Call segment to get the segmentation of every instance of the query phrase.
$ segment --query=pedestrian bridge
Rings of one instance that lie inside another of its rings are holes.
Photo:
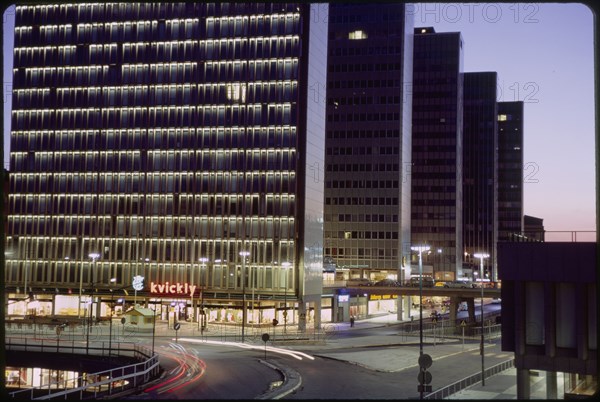
[[[423,297],[445,297],[450,298],[449,319],[453,321],[457,320],[458,305],[462,302],[467,302],[468,319],[467,322],[473,325],[476,321],[475,300],[482,297],[482,289],[478,287],[476,288],[454,288],[432,287],[422,287],[422,294]],[[400,286],[334,286],[328,286],[325,283],[323,289],[324,293],[329,292],[340,294],[347,294],[352,297],[353,296],[386,295],[395,295],[399,298],[403,296],[419,296],[421,293],[420,287]],[[501,290],[496,288],[483,288],[483,298],[501,298]]]

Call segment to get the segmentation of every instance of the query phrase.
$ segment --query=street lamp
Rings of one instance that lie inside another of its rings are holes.
[[[241,340],[243,344],[245,337],[245,328],[247,311],[246,300],[245,277],[246,269],[245,271],[246,261],[246,257],[250,255],[250,251],[242,251],[238,253],[242,258],[242,294],[243,298],[242,315],[242,331]]]
[[[89,338],[91,329],[92,315],[93,304],[94,290],[94,285],[92,267],[90,270],[91,281],[92,287],[90,300],[89,305],[89,309],[88,316],[89,316],[87,328],[86,345],[86,354],[89,354]],[[92,260],[92,266],[94,266],[96,261],[101,255],[97,252],[93,252],[88,255]],[[81,286],[80,288],[80,296],[81,294]]]
[[[419,321],[420,343],[420,355],[423,355],[423,328],[422,305],[422,253],[425,251],[429,251],[430,247],[427,245],[419,245],[417,246],[411,246],[411,250],[418,251],[419,259],[419,301],[419,317],[420,317]]]
[[[203,268],[209,260],[207,257],[202,257],[198,259],[201,264],[200,266],[199,277],[199,282],[201,294],[200,307],[200,316],[198,320],[199,326],[202,325],[203,328],[204,326],[204,322],[199,322],[204,320],[204,313],[203,298],[204,290],[203,288],[205,283],[207,283],[207,282],[204,278],[203,272]]]
[[[109,325],[109,357],[110,359],[112,348],[112,323],[114,310],[113,299],[114,293],[112,287],[110,289],[111,294],[110,315],[109,320],[110,318]],[[111,278],[110,280],[111,284],[115,283],[116,282],[116,278]]]
[[[285,278],[284,302],[284,311],[283,315],[284,317],[284,333],[286,333],[287,321],[287,314],[288,316],[287,307],[287,298],[288,280],[289,274],[288,269],[292,264],[289,262],[282,262],[282,267],[284,268]]]
[[[489,254],[485,253],[475,253],[473,256],[480,259],[480,276],[481,298],[481,338],[480,342],[481,342],[480,348],[481,360],[481,368],[482,386],[485,386],[484,369],[484,315],[483,300],[484,292],[483,288],[484,284],[483,277],[483,259],[489,257]]]

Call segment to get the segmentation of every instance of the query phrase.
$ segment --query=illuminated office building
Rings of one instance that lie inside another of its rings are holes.
[[[313,169],[323,165],[325,105],[311,100],[315,83],[325,83],[327,21],[314,16],[327,13],[327,5],[248,3],[83,3],[16,6],[15,26],[9,207],[5,280],[13,314],[24,313],[78,315],[93,291],[95,316],[105,316],[109,290],[128,288],[128,301],[155,307],[165,316],[172,304],[180,317],[197,319],[199,305],[203,303],[210,320],[241,322],[244,294],[248,304],[248,322],[281,320],[286,302],[298,310],[288,320],[302,326],[314,316],[316,326],[320,318],[323,181]],[[133,276],[143,277],[143,286],[132,296],[131,285]],[[250,252],[245,261],[239,253]]]

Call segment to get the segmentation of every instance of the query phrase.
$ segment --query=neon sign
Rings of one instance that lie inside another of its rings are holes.
[[[193,297],[194,294],[197,287],[196,285],[190,285],[187,283],[180,283],[170,284],[168,281],[164,284],[160,284],[152,282],[150,284],[150,293],[156,294],[177,295],[189,295],[189,297]]]

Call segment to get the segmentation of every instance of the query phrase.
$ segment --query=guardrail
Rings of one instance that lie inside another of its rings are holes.
[[[126,356],[135,358],[139,363],[118,367],[65,380],[52,382],[35,387],[13,391],[8,394],[11,398],[19,400],[36,400],[60,398],[64,399],[78,397],[78,399],[97,398],[134,389],[150,381],[158,376],[160,372],[160,368],[157,354],[153,354],[151,350],[143,346],[131,343],[120,343],[110,350],[104,347],[106,342],[102,342],[100,346],[77,345],[73,342],[68,342],[53,340],[33,340],[26,338],[15,338],[7,337],[5,343],[6,351],[44,352],[55,353],[67,353],[79,355],[87,355],[106,356],[107,350],[112,357],[116,350],[118,356]]]
[[[472,385],[480,382],[482,373],[478,373],[460,380],[456,382],[424,396],[424,399],[443,399]],[[485,378],[488,378],[507,369],[514,367],[514,359],[512,359],[496,365],[484,370]]]

